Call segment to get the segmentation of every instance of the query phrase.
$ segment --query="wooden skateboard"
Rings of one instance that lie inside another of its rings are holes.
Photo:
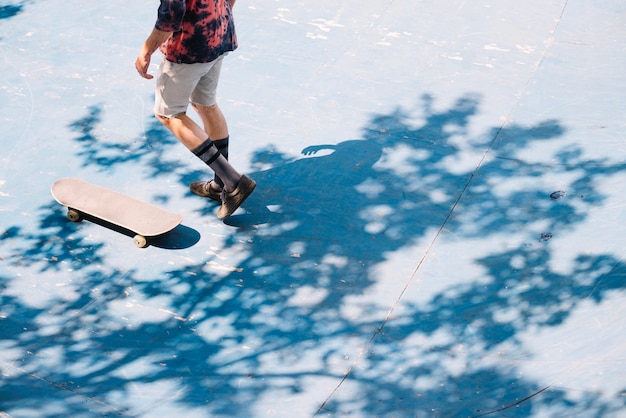
[[[155,237],[169,232],[182,222],[182,216],[165,210],[156,206],[101,186],[95,185],[76,178],[63,178],[56,181],[52,186],[51,191],[54,198],[61,204],[68,208],[67,216],[70,221],[75,222],[82,220],[84,214],[89,215],[137,234],[132,238],[136,246],[142,248],[148,246],[147,237]]]

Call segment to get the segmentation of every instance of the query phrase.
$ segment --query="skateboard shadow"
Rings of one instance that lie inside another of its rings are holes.
[[[155,237],[149,238],[148,241],[149,245],[159,248],[173,250],[187,249],[198,243],[201,237],[200,233],[194,229],[181,224],[168,233]]]

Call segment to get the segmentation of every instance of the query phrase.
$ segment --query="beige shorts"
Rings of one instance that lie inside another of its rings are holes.
[[[216,104],[216,92],[219,80],[222,62],[223,56],[209,63],[183,64],[174,63],[164,59],[160,64],[156,81],[155,102],[154,112],[158,115],[169,118],[186,113],[189,103],[205,106],[210,106]]]

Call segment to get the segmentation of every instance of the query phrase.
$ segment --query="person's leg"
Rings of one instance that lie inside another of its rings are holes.
[[[227,160],[228,156],[229,135],[227,123],[221,111],[216,102],[216,93],[223,57],[222,55],[216,62],[209,72],[199,82],[191,97],[191,102],[203,121],[204,129],[212,141],[207,140],[204,145],[204,151],[196,150],[204,154],[219,152],[219,159],[214,156],[210,159],[215,158],[215,179],[207,182],[195,182],[190,185],[190,189],[196,194],[213,198],[216,188],[212,188],[216,185],[223,188],[221,195],[221,206],[218,211],[218,217],[223,218],[230,216],[255,189],[256,183],[245,175],[240,176],[235,189],[230,188],[230,180],[222,175],[233,175],[227,168],[232,166],[219,167],[221,160]]]
[[[180,114],[173,117],[166,117],[157,115],[158,120],[171,131],[174,136],[199,158],[207,164],[223,181],[224,187],[227,191],[233,191],[236,187],[241,176],[228,162],[215,145],[211,139],[206,137],[205,131],[201,128],[190,118],[184,114]]]
[[[190,98],[201,84],[207,73],[210,73],[215,66],[213,63],[203,64],[177,64],[164,60],[159,68],[156,90],[155,111],[156,116],[161,123],[170,130],[180,142],[206,162],[210,160],[212,164],[216,161],[218,170],[226,172],[228,189],[232,191],[235,187],[240,176],[228,163],[212,157],[216,149],[209,149],[204,146],[207,139],[207,132],[186,114]],[[202,156],[198,155],[198,150],[202,147],[203,151]],[[212,118],[219,121],[219,117]],[[212,122],[208,118],[207,123]]]
[[[254,181],[238,173],[220,152],[205,131],[185,114],[188,104],[190,94],[198,84],[198,77],[197,72],[212,66],[193,64],[189,65],[172,63],[164,60],[160,67],[157,82],[155,106],[155,113],[159,121],[172,132],[177,139],[203,161],[223,180],[224,188],[221,199],[222,204],[218,212],[218,217],[223,218],[231,215],[252,192],[256,185]]]
[[[214,140],[229,137],[229,132],[227,122],[217,103],[210,105],[203,105],[192,102],[192,105],[200,117],[203,123],[203,127],[208,136]]]
[[[156,115],[157,119],[187,148],[192,151],[200,146],[206,139],[206,132],[189,117],[185,113],[169,117]]]
[[[207,70],[199,79],[190,95],[190,100],[193,107],[198,113],[203,123],[205,132],[212,140],[216,140],[228,137],[229,134],[226,119],[217,104],[217,89],[220,77],[224,54],[211,63]]]
[[[245,175],[241,175],[235,171],[225,158],[219,151],[212,140],[207,138],[204,143],[197,148],[193,150],[194,154],[204,161],[210,167],[224,180],[224,187],[221,194],[221,206],[218,211],[217,214],[220,219],[226,218],[232,214],[254,190],[256,186],[256,182]],[[205,184],[207,182],[194,182],[190,187],[193,192],[195,186]]]
[[[217,147],[218,151],[228,160],[229,134],[227,122],[217,103],[217,99],[216,94],[220,76],[224,55],[214,61],[208,71],[200,79],[191,95],[190,100],[193,107],[201,118],[204,130]],[[214,199],[215,194],[220,192],[224,186],[223,180],[216,174],[213,179],[206,182],[201,189],[198,188],[199,184],[196,183],[192,189],[194,193]]]
[[[217,104],[206,106],[193,103],[191,104],[203,121],[204,130],[213,141],[220,153],[228,160],[229,154],[229,135],[227,123],[222,113]],[[213,180],[209,180],[203,187],[215,201],[215,193],[219,194],[224,186],[223,180],[216,174]],[[202,192],[201,195],[206,196]]]

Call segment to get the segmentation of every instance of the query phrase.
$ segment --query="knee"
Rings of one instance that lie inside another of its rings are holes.
[[[200,105],[196,103],[191,102],[192,107],[197,110],[204,109],[216,108],[217,104],[209,105]]]
[[[217,104],[209,105],[200,105],[193,103],[191,103],[192,106],[194,110],[200,114],[208,114],[213,113],[219,110]]]

